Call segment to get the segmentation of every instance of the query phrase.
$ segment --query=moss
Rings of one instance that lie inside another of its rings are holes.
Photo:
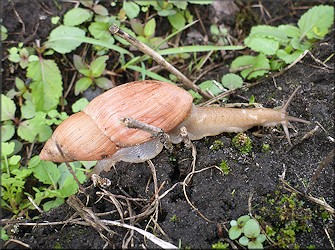
[[[228,243],[224,243],[220,241],[214,244],[212,244],[212,249],[229,249],[229,245]]]
[[[232,140],[232,143],[234,147],[238,149],[242,154],[246,154],[250,152],[251,152],[252,148],[252,142],[251,140],[245,133],[241,132],[242,133],[238,133]]]
[[[266,153],[270,151],[270,145],[266,143],[265,143],[263,144],[262,145],[262,152]]]
[[[223,160],[222,160],[219,166],[222,171],[224,175],[228,175],[229,174],[231,170],[229,166],[228,165],[227,161]]]
[[[296,234],[303,232],[310,232],[311,230],[309,225],[312,221],[313,213],[311,209],[306,207],[304,202],[298,198],[297,193],[288,193],[290,194],[283,193],[281,187],[273,194],[268,196],[266,202],[269,206],[262,207],[259,212],[261,213],[255,217],[260,221],[268,236],[272,238],[276,242],[276,246],[282,248],[297,248],[301,247],[296,243]]]
[[[215,140],[211,146],[210,147],[211,150],[215,150],[216,151],[224,147],[224,143],[223,142],[219,140]]]

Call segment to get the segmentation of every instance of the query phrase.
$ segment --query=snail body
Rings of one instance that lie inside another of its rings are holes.
[[[289,122],[294,121],[308,123],[308,121],[290,116],[286,110],[295,92],[281,109],[258,108],[245,109],[217,107],[201,107],[192,104],[192,96],[186,91],[172,84],[153,80],[146,80],[127,83],[114,88],[96,97],[80,112],[72,115],[64,121],[57,127],[52,136],[45,144],[40,154],[40,159],[57,162],[95,160],[99,161],[93,172],[98,173],[103,169],[108,170],[111,164],[104,163],[121,161],[132,162],[142,162],[153,158],[161,152],[163,145],[159,138],[153,138],[151,134],[143,130],[126,127],[120,120],[127,116],[136,120],[159,128],[170,136],[171,142],[175,144],[181,142],[180,129],[185,126],[190,140],[198,140],[206,136],[213,136],[225,132],[241,132],[255,126],[271,126],[282,125],[289,143],[291,144],[288,129]]]

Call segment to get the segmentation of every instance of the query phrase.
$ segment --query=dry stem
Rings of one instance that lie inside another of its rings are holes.
[[[206,99],[209,99],[213,96],[211,96],[207,93],[199,88],[198,86],[194,84],[184,75],[177,69],[172,65],[165,60],[162,56],[152,49],[138,40],[127,33],[116,25],[112,25],[109,29],[112,34],[117,35],[130,43],[144,53],[152,57],[156,62],[164,67],[170,72],[178,77],[182,82],[185,86],[193,90],[198,93]]]

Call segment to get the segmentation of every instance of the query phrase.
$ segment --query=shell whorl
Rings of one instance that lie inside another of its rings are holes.
[[[100,95],[91,101],[83,111],[71,116],[59,125],[45,145],[40,155],[41,159],[55,161],[59,162],[81,160],[99,160],[111,156],[118,148],[134,146],[143,143],[152,139],[150,133],[141,130],[126,128],[119,120],[125,117],[130,117],[134,119],[160,128],[167,132],[171,130],[184,120],[191,113],[192,101],[192,96],[186,91],[168,83],[152,80],[146,80],[127,83],[114,88]],[[65,160],[60,154],[56,146],[57,142],[66,155]]]

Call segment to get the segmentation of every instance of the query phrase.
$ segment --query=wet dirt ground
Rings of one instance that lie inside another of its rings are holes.
[[[194,142],[197,152],[195,170],[204,170],[195,174],[185,189],[190,203],[186,199],[181,183],[191,170],[192,152],[182,144],[175,146],[172,152],[165,150],[152,160],[156,170],[160,195],[172,188],[160,201],[156,229],[151,220],[152,213],[137,220],[131,221],[135,226],[153,232],[160,238],[183,248],[209,248],[221,238],[228,238],[224,226],[229,227],[229,221],[251,211],[253,215],[263,216],[267,224],[275,224],[278,218],[264,215],[263,209],[270,206],[268,196],[279,196],[292,193],[284,189],[280,177],[286,168],[285,181],[297,190],[319,199],[323,198],[331,207],[335,208],[334,191],[334,159],[330,155],[334,149],[334,144],[330,138],[334,138],[334,56],[329,60],[326,68],[308,54],[295,65],[276,77],[268,76],[262,82],[248,90],[236,92],[228,101],[232,103],[244,101],[254,95],[257,102],[266,107],[271,108],[282,105],[283,99],[287,99],[297,86],[301,86],[288,109],[290,115],[308,120],[311,124],[294,123],[295,131],[291,129],[293,148],[289,145],[283,134],[281,128],[263,129],[254,128],[246,132],[254,144],[251,153],[243,155],[231,145],[231,139],[237,134],[223,134]],[[94,249],[106,247],[106,242],[92,226],[69,223],[58,225],[20,226],[13,238],[27,244],[33,248]],[[154,196],[154,188],[151,171],[147,164],[118,163],[109,173],[102,173],[102,177],[110,178],[112,185],[105,189],[113,194],[144,199],[137,201],[120,199],[125,217],[143,212]],[[37,38],[45,39],[51,28],[40,16],[45,15],[50,22],[50,14],[44,11],[39,1],[33,1],[23,6],[15,1],[15,8],[24,22],[26,31],[22,33],[22,26],[15,16],[11,3],[6,2],[2,7],[3,22],[11,34],[8,40],[16,43],[24,40],[27,44]],[[296,236],[296,243],[303,247],[314,245],[318,248],[331,248],[331,243],[324,230],[326,228],[334,240],[333,221],[322,219],[320,215],[323,206],[309,200],[303,195],[297,195],[298,199],[304,202],[303,208],[310,208],[314,215],[309,221],[310,232],[299,232]],[[88,206],[96,214],[116,211],[114,204],[108,199],[100,199],[96,192],[100,190],[89,183],[85,184],[90,195]],[[30,222],[63,222],[70,219],[75,212],[67,203],[44,214],[40,214],[38,219]],[[334,51],[334,29],[331,33],[311,50],[313,57],[324,62]],[[108,226],[114,233],[110,235],[111,242],[108,248],[120,248],[124,238],[129,238],[129,229]],[[158,247],[135,231],[127,247],[140,248],[144,247],[153,248]],[[4,71],[4,89],[12,89],[14,75]],[[216,168],[224,160],[230,168],[230,172],[225,175]],[[66,11],[66,3],[60,11],[51,3],[47,3],[53,14],[60,15]],[[225,66],[210,73],[209,78],[224,74],[229,69]],[[120,218],[118,212],[98,216],[102,219],[115,220]],[[280,7],[269,4],[269,9],[274,18]],[[24,248],[19,243],[11,242],[6,248]],[[264,144],[269,144],[270,149],[264,153],[262,149]],[[223,145],[214,150],[212,145],[218,145],[217,141],[221,141]],[[4,43],[3,54],[12,44]],[[305,135],[315,129],[309,138],[302,140]],[[317,174],[317,169],[322,163],[324,167]],[[80,198],[84,203],[85,197],[81,194]],[[291,15],[290,19],[299,18]],[[280,18],[279,23],[285,21]]]

